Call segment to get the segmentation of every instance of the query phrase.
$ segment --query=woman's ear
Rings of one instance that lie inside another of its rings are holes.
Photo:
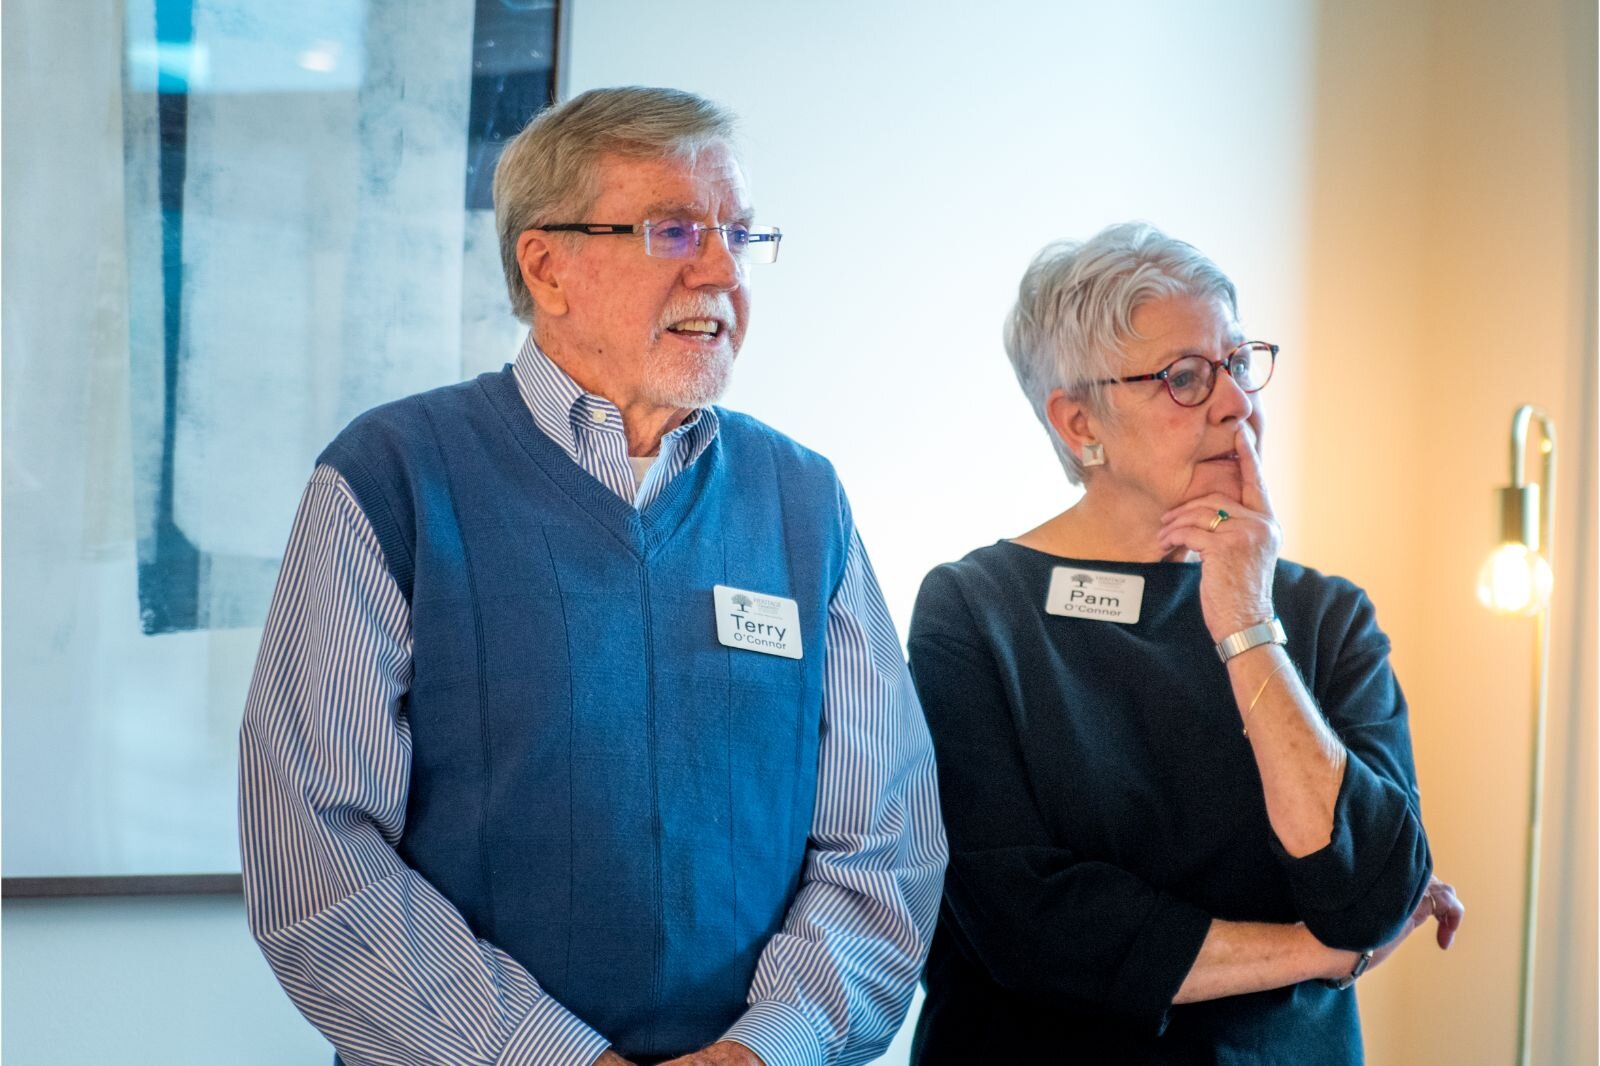
[[[567,314],[568,304],[566,293],[561,284],[562,274],[561,265],[565,249],[552,241],[549,235],[541,231],[529,229],[523,232],[517,240],[516,253],[522,279],[540,316],[557,317]]]
[[[1046,403],[1046,414],[1053,430],[1077,458],[1081,466],[1099,466],[1105,462],[1103,443],[1100,433],[1101,418],[1094,414],[1081,400],[1071,397],[1060,387],[1050,393]]]

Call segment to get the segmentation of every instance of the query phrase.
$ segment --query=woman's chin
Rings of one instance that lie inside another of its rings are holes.
[[[1212,493],[1219,493],[1235,500],[1242,499],[1242,478],[1237,461],[1214,460],[1198,464],[1191,480],[1185,499],[1196,499]]]

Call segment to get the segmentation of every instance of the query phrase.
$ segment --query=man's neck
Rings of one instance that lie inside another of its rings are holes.
[[[662,439],[680,426],[694,413],[693,409],[663,407],[637,402],[631,404],[619,402],[616,398],[597,391],[595,395],[600,395],[617,405],[622,416],[630,457],[654,456],[658,453]]]
[[[629,455],[636,457],[654,456],[658,453],[662,439],[681,425],[694,414],[694,409],[660,405],[637,395],[637,391],[624,388],[619,383],[609,380],[600,361],[576,357],[557,342],[540,337],[535,330],[534,340],[540,351],[575,382],[585,392],[606,399],[617,407],[622,417]]]

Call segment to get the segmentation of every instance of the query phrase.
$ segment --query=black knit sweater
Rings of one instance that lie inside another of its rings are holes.
[[[1290,641],[1287,650],[1349,755],[1329,845],[1298,860],[1284,852],[1270,829],[1259,776],[1229,683],[1201,617],[1198,564],[1101,562],[1065,559],[1003,541],[933,570],[923,584],[910,630],[910,663],[935,744],[951,859],[913,1059],[919,1066],[1008,1061],[1139,1063],[1357,1063],[1363,1058],[1355,997],[1314,982],[1190,1005],[1170,1006],[1214,918],[1304,924],[1327,945],[1359,951],[1391,940],[1422,898],[1431,863],[1420,815],[1404,702],[1368,597],[1352,584],[1288,562],[1277,564],[1273,599]],[[1055,566],[1141,576],[1145,582],[1139,620],[1133,624],[1046,613],[1046,591]]]

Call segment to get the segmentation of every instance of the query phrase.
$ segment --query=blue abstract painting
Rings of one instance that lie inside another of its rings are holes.
[[[551,0],[129,0],[124,115],[130,315],[130,379],[138,553],[139,624],[146,635],[261,624],[295,503],[321,445],[357,412],[389,399],[451,381],[509,354],[484,339],[504,337],[508,318],[493,257],[490,189],[495,162],[505,141],[554,97],[559,8]]]

